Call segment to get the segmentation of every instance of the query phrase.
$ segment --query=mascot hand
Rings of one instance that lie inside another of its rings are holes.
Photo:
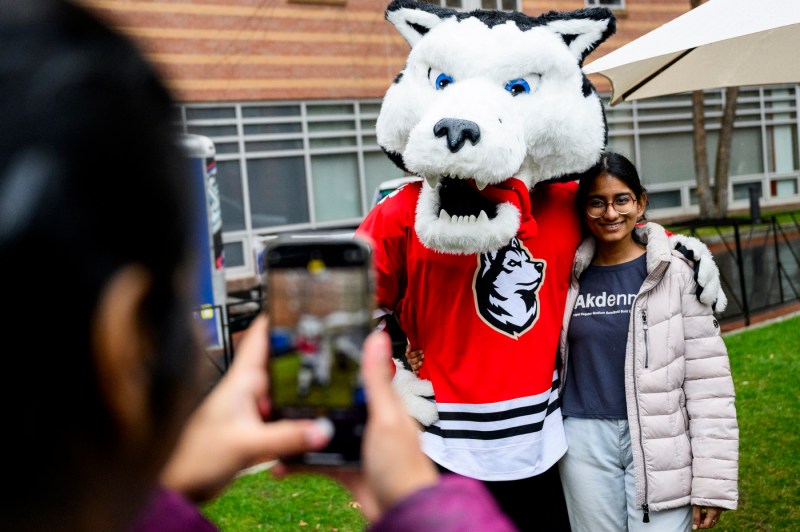
[[[702,303],[712,306],[716,312],[723,312],[727,306],[727,298],[722,290],[719,270],[713,259],[712,255],[705,244],[696,238],[680,234],[672,234],[669,238],[671,247],[681,253],[693,264],[695,280],[698,286],[696,295]]]
[[[396,370],[392,383],[393,388],[399,394],[409,413],[413,417],[424,426],[430,425],[438,420],[438,412],[433,398],[434,394],[432,385],[430,381],[417,378],[412,372],[405,368],[401,361],[394,359]]]

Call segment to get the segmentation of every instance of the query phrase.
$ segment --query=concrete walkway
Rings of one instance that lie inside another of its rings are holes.
[[[738,321],[722,325],[722,332],[723,336],[727,336],[766,326],[798,316],[800,316],[800,303],[795,303],[769,312],[765,312],[755,316],[751,316],[751,325],[745,326],[743,320]]]
[[[723,334],[762,325],[765,321],[768,324],[800,313],[800,301],[796,301],[772,309],[758,312],[750,315],[750,324],[746,325],[743,317],[730,321],[721,323],[721,329]]]

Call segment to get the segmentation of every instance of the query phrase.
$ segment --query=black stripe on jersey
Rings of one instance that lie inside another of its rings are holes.
[[[537,404],[496,412],[483,413],[471,412],[439,412],[439,419],[443,421],[490,422],[505,420],[539,413],[546,410],[545,418],[560,408],[559,401],[549,402],[549,398]],[[443,438],[486,440],[502,439],[541,431],[544,423],[544,419],[535,423],[502,429],[488,430],[444,429],[437,425],[425,426],[425,431]],[[558,389],[560,381],[557,377],[553,382],[551,392]]]
[[[461,421],[490,422],[510,419],[539,413],[545,410],[548,406],[547,400],[537,404],[515,408],[503,411],[483,413],[473,412],[453,412],[449,411],[443,412],[439,411],[439,419],[445,421]]]
[[[475,430],[467,430],[443,429],[436,425],[427,426],[425,431],[443,438],[483,440],[491,440],[507,438],[541,431],[544,423],[544,419],[535,423],[503,429],[487,431]]]
[[[491,422],[505,420],[540,413],[547,408],[547,416],[559,407],[558,402],[548,403],[550,396],[540,403],[510,409],[502,411],[484,413],[474,412],[446,411],[445,412],[439,411],[439,419],[449,421]],[[558,378],[553,381],[551,388],[551,393],[559,388],[560,382]]]

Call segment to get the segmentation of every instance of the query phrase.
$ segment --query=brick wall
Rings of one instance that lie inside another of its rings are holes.
[[[180,101],[195,102],[380,98],[404,64],[408,51],[407,44],[383,16],[388,0],[347,0],[341,5],[335,5],[339,0],[321,0],[318,4],[284,0],[80,0],[105,19],[132,37],[163,73]],[[690,0],[627,0],[625,11],[618,13],[618,32],[589,57],[591,61],[687,11]],[[553,10],[567,11],[584,7],[583,0],[522,0],[523,12],[534,15]],[[602,76],[593,76],[592,81],[602,92],[610,89]]]

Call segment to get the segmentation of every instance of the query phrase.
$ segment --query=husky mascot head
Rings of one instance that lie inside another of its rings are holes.
[[[614,16],[604,8],[584,9],[569,13],[548,13],[538,17],[492,11],[463,13],[409,0],[396,0],[388,6],[386,16],[411,46],[406,66],[386,93],[376,127],[379,144],[397,165],[426,179],[416,210],[415,229],[424,246],[448,253],[470,254],[496,250],[506,245],[530,216],[528,189],[538,181],[583,172],[595,165],[607,141],[607,128],[600,98],[581,70],[584,57],[615,31]]]

